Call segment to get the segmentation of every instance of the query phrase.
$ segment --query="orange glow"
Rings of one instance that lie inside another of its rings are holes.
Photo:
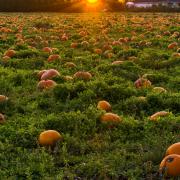
[[[88,3],[93,4],[98,2],[98,0],[87,0]]]

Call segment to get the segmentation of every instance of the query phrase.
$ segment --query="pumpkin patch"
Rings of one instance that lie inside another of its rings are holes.
[[[179,55],[180,51],[179,46],[180,34],[179,19],[179,13],[147,13],[143,12],[119,13],[110,13],[111,9],[106,8],[100,13],[21,13],[0,13],[0,180],[13,179],[19,180],[23,179],[92,180],[126,180],[131,179],[138,180],[179,178],[180,157],[179,138],[180,109],[179,78],[180,67]],[[70,3],[77,9],[79,4],[87,1],[57,1],[52,3]],[[3,1],[10,6],[16,6],[15,0],[8,4],[8,0]],[[38,8],[39,0],[33,3]],[[47,2],[41,7],[52,4]],[[106,1],[100,1],[100,6]],[[83,8],[89,8],[85,4]],[[114,0],[108,2],[113,4]],[[116,8],[120,7],[116,3]]]

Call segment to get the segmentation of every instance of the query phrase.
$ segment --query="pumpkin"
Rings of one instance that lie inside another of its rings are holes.
[[[103,123],[119,123],[123,120],[116,114],[112,113],[106,113],[100,117],[100,121]]]
[[[53,69],[49,69],[51,70],[47,70],[42,74],[41,79],[42,80],[52,79],[53,78],[57,76],[60,76],[60,74],[57,70]]]
[[[170,146],[168,148],[166,152],[166,155],[175,154],[176,154],[180,155],[180,142],[173,144]]]
[[[160,166],[159,170],[161,174],[164,174],[168,176],[179,176],[180,174],[180,155],[175,154],[171,154],[171,155],[166,156],[162,161],[160,164]]]
[[[43,131],[39,136],[38,140],[40,145],[45,146],[54,146],[58,141],[62,141],[63,138],[62,137],[60,133],[54,130],[46,130],[48,131]]]
[[[166,93],[168,91],[162,87],[154,87],[153,90],[153,92],[160,93]]]
[[[3,124],[5,122],[5,118],[3,114],[0,113],[0,124]]]
[[[64,76],[64,80],[69,81],[73,80],[73,77],[69,76]]]
[[[16,53],[17,52],[11,49],[9,50],[7,50],[4,54],[4,56],[7,56],[11,58],[11,57],[15,56]]]
[[[48,70],[42,70],[37,73],[39,74],[37,74],[39,79],[41,79],[41,76]]]
[[[160,117],[164,117],[169,115],[169,112],[163,111],[159,111],[161,112],[156,112],[156,113],[150,116],[150,120],[155,121]]]
[[[71,46],[69,47],[73,48],[77,48],[78,47],[78,43],[71,43]]]
[[[0,95],[0,102],[4,102],[8,100],[8,97],[4,96],[5,95]]]
[[[112,108],[111,107],[110,103],[104,100],[103,101],[99,101],[97,107],[98,109],[108,111],[106,112],[111,111]]]
[[[77,72],[72,76],[75,78],[86,80],[90,80],[92,77],[92,75],[88,72],[79,71]]]
[[[61,37],[62,42],[63,41],[67,41],[69,39],[67,35],[65,34],[64,33]]]
[[[173,49],[178,46],[177,42],[174,42],[168,45],[168,49]]]
[[[43,50],[43,52],[52,53],[52,49],[48,47],[44,47]]]
[[[112,62],[112,65],[116,65],[123,64],[124,61],[117,60],[117,61]]]
[[[94,49],[94,53],[99,54],[99,55],[102,54],[102,50],[97,48],[98,49]]]
[[[64,65],[67,67],[72,68],[77,67],[75,66],[77,65],[72,62],[66,62]]]
[[[3,62],[4,60],[5,62],[9,60],[11,58],[8,56],[3,56],[2,60],[3,58]]]
[[[42,80],[38,83],[37,87],[40,89],[49,89],[53,88],[57,85],[55,81],[51,80]]]
[[[134,86],[135,84],[135,87],[139,89],[140,88],[146,88],[151,87],[151,82],[147,79],[143,78],[139,78],[139,79],[135,81]]]
[[[50,62],[60,59],[60,56],[57,54],[53,54],[55,55],[50,55],[48,58],[48,62]]]
[[[89,45],[89,42],[87,41],[82,41],[81,44],[81,46],[86,47],[90,46]]]

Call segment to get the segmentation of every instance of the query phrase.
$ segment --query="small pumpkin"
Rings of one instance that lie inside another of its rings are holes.
[[[135,84],[135,87],[139,89],[140,88],[147,88],[151,87],[151,82],[147,79],[143,78],[139,78],[139,79],[135,81],[134,86]]]
[[[160,93],[166,93],[168,91],[162,87],[155,87],[151,90],[153,90],[153,92]]]
[[[8,97],[4,95],[0,95],[0,103],[3,102],[7,101],[8,99]]]
[[[100,101],[99,100],[97,107],[98,109],[108,111],[106,112],[111,111],[112,107],[111,107],[110,103],[104,100]]]
[[[42,80],[38,83],[37,87],[40,89],[49,89],[53,88],[58,84],[54,81],[52,80]]]
[[[159,111],[161,112],[156,112],[156,113],[150,116],[150,120],[155,121],[160,117],[164,117],[169,115],[169,112],[163,111]]]
[[[76,64],[75,64],[72,62],[67,62],[64,64],[66,67],[73,68],[77,67]]]
[[[176,42],[174,42],[168,45],[168,49],[173,49],[178,46],[178,43]]]
[[[60,76],[60,74],[57,70],[53,69],[48,69],[50,70],[46,70],[43,74],[42,73],[41,80],[43,80],[51,79],[57,76]]]
[[[76,72],[73,76],[75,78],[86,80],[90,80],[92,77],[91,73],[82,71],[80,71]]]
[[[125,63],[123,62],[125,61],[116,60],[118,61],[114,61],[113,60],[112,65],[117,65]]]
[[[180,155],[175,154],[171,154],[171,155],[166,156],[162,161],[160,164],[160,166],[159,170],[161,174],[165,174],[166,177],[166,175],[169,176],[175,177],[180,175]]]
[[[44,47],[43,50],[43,52],[52,53],[52,49],[49,47]]]
[[[166,152],[166,155],[175,154],[176,154],[180,155],[180,142],[173,144],[170,146],[168,148]]]
[[[43,146],[54,146],[58,141],[62,141],[63,138],[62,137],[60,133],[54,130],[49,130],[45,131],[42,131],[44,132],[40,133],[38,140],[40,145]]]
[[[119,115],[112,113],[106,113],[100,117],[100,121],[103,123],[119,123],[123,120],[122,119]]]
[[[15,56],[16,53],[17,52],[11,49],[7,50],[4,54],[4,56],[7,56],[11,58],[14,56]]]
[[[48,62],[50,62],[60,59],[60,56],[57,54],[53,54],[55,55],[50,55],[48,58]]]
[[[41,76],[48,70],[42,70],[40,71],[39,71],[37,75],[40,80],[41,78]]]

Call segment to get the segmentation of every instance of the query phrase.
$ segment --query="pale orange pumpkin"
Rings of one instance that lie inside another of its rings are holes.
[[[50,55],[48,58],[48,62],[52,62],[61,58],[60,57],[58,54],[53,54],[55,55]]]
[[[39,71],[37,75],[40,80],[41,78],[41,76],[48,70],[42,70],[40,71]]]
[[[125,61],[116,60],[118,61],[114,61],[113,60],[112,65],[117,65],[125,63],[123,62]]]
[[[168,49],[173,49],[178,46],[178,43],[176,42],[174,42],[168,45]]]
[[[48,69],[50,70],[46,70],[43,74],[42,73],[41,80],[45,80],[54,78],[55,77],[60,76],[60,74],[57,70],[53,69]]]
[[[176,142],[178,143],[173,144],[170,146],[168,148],[166,152],[166,156],[172,154],[176,154],[180,155],[180,142]]]
[[[156,114],[151,115],[149,119],[153,121],[155,121],[160,117],[164,117],[169,115],[170,113],[165,111],[162,111],[158,112],[154,113]]]
[[[17,52],[11,49],[7,50],[4,54],[4,56],[7,56],[11,58],[14,56],[15,56],[16,53]]]
[[[72,68],[77,67],[75,66],[77,65],[72,62],[66,62],[64,65],[67,67]]]
[[[0,103],[3,102],[7,101],[8,99],[8,97],[4,95],[0,95]]]
[[[122,120],[122,118],[116,114],[112,113],[106,113],[100,117],[100,121],[103,123],[120,123]]]
[[[166,156],[162,161],[160,164],[160,166],[159,170],[161,174],[164,174],[171,177],[171,176],[173,177],[180,176],[180,155],[175,154],[171,154],[171,155]]]
[[[111,111],[112,107],[111,107],[110,103],[104,100],[100,101],[99,100],[97,107],[98,109],[108,111],[106,112]]]
[[[46,130],[48,131],[43,131],[39,136],[38,140],[40,145],[43,146],[54,146],[58,141],[62,141],[63,140],[62,135],[58,132],[54,130]]]
[[[42,80],[38,83],[37,87],[40,89],[49,89],[53,88],[58,84],[54,81],[52,80]]]
[[[49,47],[44,47],[43,50],[43,52],[52,53],[52,49]]]
[[[76,72],[73,76],[75,78],[86,80],[90,80],[92,77],[91,73],[82,71],[80,71]]]
[[[69,47],[73,48],[77,48],[78,47],[78,43],[74,43],[76,42],[70,44],[72,45]]]
[[[94,48],[94,53],[101,55],[102,54],[102,50],[97,48],[95,50]]]
[[[147,79],[143,78],[139,78],[139,79],[135,81],[134,86],[135,84],[135,87],[139,89],[140,88],[147,88],[151,87],[151,82]]]

